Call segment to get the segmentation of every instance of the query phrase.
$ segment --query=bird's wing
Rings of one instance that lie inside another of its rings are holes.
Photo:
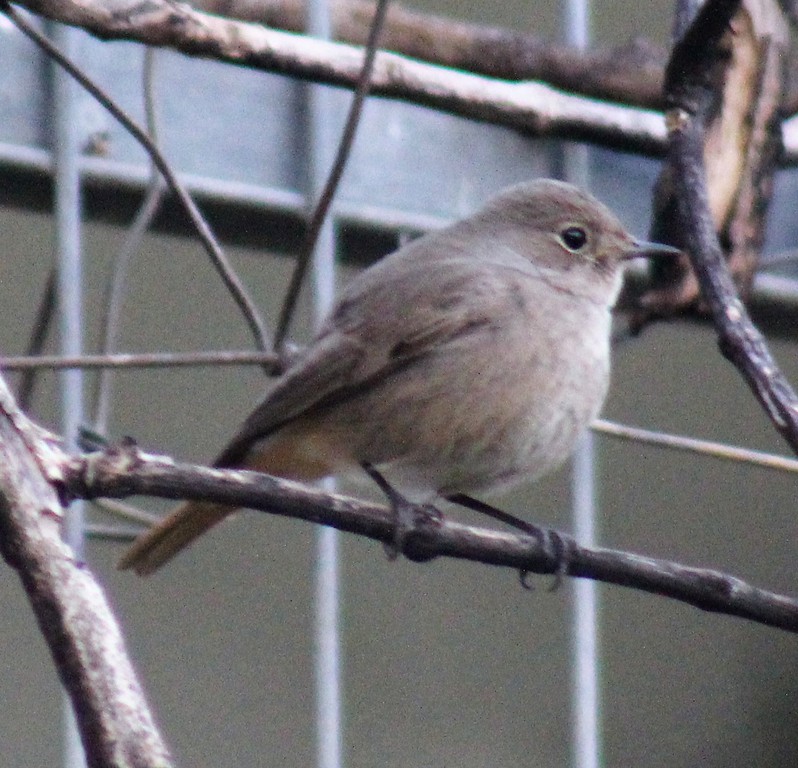
[[[387,264],[388,269],[372,268],[367,280],[355,281],[343,295],[334,312],[310,347],[269,390],[216,462],[216,466],[236,466],[256,442],[301,416],[345,400],[425,355],[438,353],[465,335],[483,331],[503,319],[500,314],[507,301],[500,272],[482,267],[472,259],[437,259],[424,262]]]
[[[240,427],[238,432],[214,462],[217,467],[237,466],[254,442],[274,432],[280,427],[309,410],[323,397],[347,384],[365,353],[365,349],[355,336],[332,333],[318,339],[267,391],[264,397]]]

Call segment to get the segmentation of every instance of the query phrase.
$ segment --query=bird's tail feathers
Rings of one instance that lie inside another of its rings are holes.
[[[119,570],[132,570],[142,576],[149,575],[161,567],[198,537],[236,510],[232,507],[210,502],[190,501],[181,504],[161,521],[139,537],[125,553],[118,563]]]

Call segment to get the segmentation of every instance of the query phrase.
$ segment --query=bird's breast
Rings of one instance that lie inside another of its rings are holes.
[[[606,394],[609,376],[609,312],[597,312],[586,318],[536,315],[522,323],[517,316],[473,336],[460,339],[457,345],[425,360],[424,365],[404,371],[393,391],[405,394],[396,400],[386,388],[384,400],[387,409],[379,439],[382,447],[391,446],[394,467],[421,487],[435,487],[442,494],[496,490],[547,473],[561,464],[571,452],[580,433],[598,413]]]

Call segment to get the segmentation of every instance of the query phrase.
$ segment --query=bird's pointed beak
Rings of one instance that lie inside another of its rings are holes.
[[[630,260],[636,258],[648,258],[660,256],[666,256],[675,257],[683,254],[683,251],[673,246],[654,242],[639,240],[634,240],[630,245],[629,249],[625,252],[622,258],[625,260]]]

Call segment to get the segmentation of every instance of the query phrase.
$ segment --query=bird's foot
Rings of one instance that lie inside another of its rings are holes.
[[[455,494],[447,497],[449,501],[490,517],[537,539],[545,553],[553,552],[556,565],[554,572],[554,581],[549,591],[555,591],[561,586],[563,578],[568,572],[570,565],[575,544],[571,537],[554,529],[537,526],[486,503],[465,494]],[[530,572],[522,569],[519,573],[519,579],[523,588],[531,590],[532,586],[528,578]]]
[[[545,552],[553,552],[556,567],[553,573],[554,579],[548,589],[549,592],[555,592],[562,586],[563,580],[570,568],[575,547],[574,539],[569,535],[550,528],[543,528],[529,524],[525,524],[524,531],[538,539]],[[529,581],[529,571],[522,569],[519,573],[519,580],[522,587],[532,591],[533,587]]]
[[[394,531],[392,540],[383,543],[384,549],[389,560],[395,560],[400,554],[404,554],[411,559],[418,561],[426,559],[422,553],[408,550],[408,542],[413,534],[423,525],[438,524],[443,521],[443,515],[435,506],[428,504],[417,504],[410,501],[388,483],[386,479],[369,463],[363,462],[363,468],[377,484],[386,496],[390,504],[394,520]]]
[[[415,561],[421,561],[430,558],[424,556],[418,549],[408,546],[413,534],[425,525],[442,523],[443,517],[442,512],[432,505],[426,504],[422,505],[411,502],[398,493],[390,500],[394,518],[394,535],[392,540],[383,544],[384,550],[389,560],[395,560],[401,553]]]

